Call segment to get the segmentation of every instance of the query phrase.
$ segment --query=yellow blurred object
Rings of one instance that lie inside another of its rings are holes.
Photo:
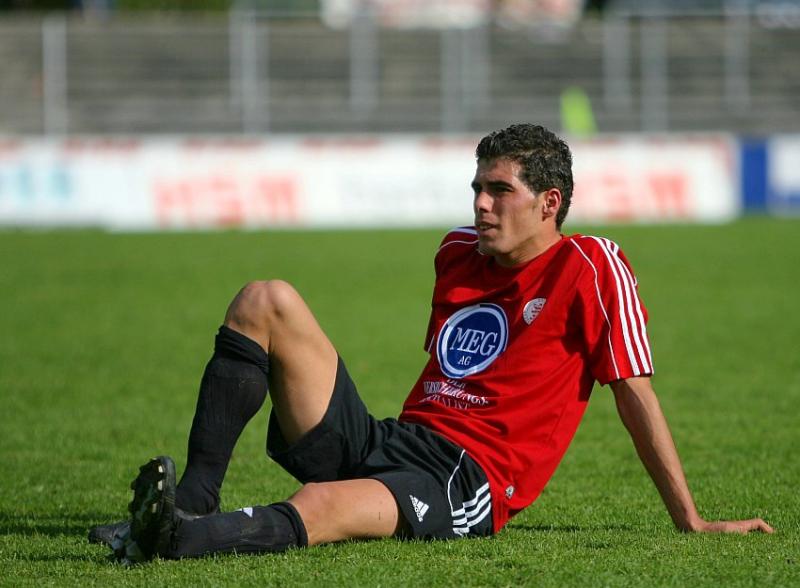
[[[596,125],[589,97],[583,89],[574,85],[563,90],[561,96],[561,118],[562,128],[565,133],[575,136],[589,136],[594,135],[597,131]]]

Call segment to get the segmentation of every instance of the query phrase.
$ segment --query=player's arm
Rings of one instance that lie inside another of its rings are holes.
[[[611,382],[619,414],[632,439],[639,456],[657,488],[676,527],[685,532],[730,532],[747,533],[754,530],[770,533],[774,530],[761,519],[754,519],[738,521],[706,521],[699,516],[687,484],[681,463],[665,418],[649,377],[634,377]]]

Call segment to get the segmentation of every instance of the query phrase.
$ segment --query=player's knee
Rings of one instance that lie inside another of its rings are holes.
[[[277,321],[286,320],[302,301],[298,293],[289,283],[282,280],[271,280],[267,281],[256,281],[250,282],[244,286],[237,296],[229,313],[229,318],[234,322],[242,324],[272,324]]]
[[[329,519],[332,513],[338,505],[330,484],[324,483],[306,483],[290,500],[299,511],[305,523],[312,526],[320,519]]]

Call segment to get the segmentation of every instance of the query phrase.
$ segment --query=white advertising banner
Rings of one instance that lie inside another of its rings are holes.
[[[470,182],[474,173],[474,148],[479,137],[310,137],[289,136],[273,138],[130,138],[0,139],[0,224],[28,226],[100,226],[122,230],[202,229],[232,227],[336,227],[435,226],[469,224],[472,218]],[[729,137],[682,138],[633,136],[573,142],[575,189],[570,217],[571,222],[720,222],[736,216],[740,210],[735,145]]]
[[[767,202],[769,210],[776,213],[797,213],[800,209],[800,135],[785,135],[772,138],[768,143],[768,165],[767,174],[768,196]]]
[[[737,147],[733,138],[724,136],[685,138],[626,136],[605,141],[578,142],[573,147],[575,190],[569,218],[583,222],[642,222],[683,221],[718,222],[732,219],[741,212]]]

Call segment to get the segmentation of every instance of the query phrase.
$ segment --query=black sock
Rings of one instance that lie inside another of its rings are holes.
[[[218,510],[220,489],[235,445],[247,422],[258,412],[267,395],[268,355],[255,341],[225,326],[221,326],[215,340],[215,351],[204,372],[188,443],[187,465],[176,492],[176,505],[185,511],[197,514],[206,514]]]
[[[171,550],[167,555],[174,558],[195,557],[213,553],[248,553],[281,552],[293,547],[307,547],[308,541],[305,526],[295,507],[286,501],[266,506],[255,506],[228,513],[215,514],[191,520],[181,519],[173,535]]]

